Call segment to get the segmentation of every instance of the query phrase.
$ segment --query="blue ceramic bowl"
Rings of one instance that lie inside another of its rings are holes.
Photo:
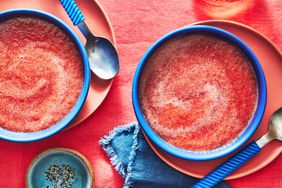
[[[190,26],[178,29],[171,32],[162,37],[153,44],[147,51],[142,58],[136,70],[133,82],[132,95],[133,105],[136,116],[144,132],[147,136],[155,145],[163,150],[168,153],[176,157],[189,160],[210,160],[222,157],[234,151],[244,144],[253,134],[257,128],[263,116],[266,104],[267,95],[266,91],[266,82],[264,74],[260,64],[254,53],[252,51],[244,42],[234,35],[224,30],[215,27],[209,26],[200,26]],[[139,84],[141,75],[144,68],[149,57],[153,54],[156,49],[164,43],[171,39],[175,37],[192,34],[196,34],[201,34],[199,33],[205,34],[212,35],[227,41],[238,46],[245,55],[249,60],[255,72],[257,80],[258,88],[258,103],[257,108],[253,117],[251,121],[245,130],[234,140],[230,143],[214,150],[209,151],[205,152],[198,152],[190,151],[178,148],[173,146],[169,144],[156,134],[146,120],[142,112],[139,102]]]
[[[56,184],[59,188],[62,186],[58,186],[55,181],[51,181],[45,177],[45,172],[48,172],[49,167],[53,165],[57,165],[61,168],[63,168],[63,165],[69,165],[73,169],[74,173],[74,177],[71,181],[71,187],[80,188],[93,188],[93,175],[92,168],[89,161],[81,154],[78,152],[70,149],[64,148],[53,148],[55,149],[50,149],[38,155],[31,163],[28,169],[26,177],[26,188],[39,188],[54,187]]]
[[[14,16],[32,16],[44,19],[49,21],[54,24],[58,26],[67,33],[76,45],[81,55],[84,73],[83,84],[81,92],[74,106],[71,110],[61,121],[50,127],[44,130],[40,131],[27,133],[15,132],[0,128],[0,138],[10,141],[21,142],[27,142],[39,140],[50,136],[58,132],[68,125],[74,118],[78,113],[82,107],[87,96],[89,88],[90,82],[90,70],[87,53],[82,43],[72,29],[65,23],[56,17],[47,13],[41,11],[29,9],[15,9],[1,12],[0,13],[0,22],[5,20]]]

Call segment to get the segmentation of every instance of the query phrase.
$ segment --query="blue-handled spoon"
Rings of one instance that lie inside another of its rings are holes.
[[[60,1],[68,15],[72,21],[74,26],[77,26],[87,40],[85,47],[87,52],[91,69],[95,75],[102,79],[107,80],[111,79],[118,73],[119,69],[119,61],[117,51],[113,45],[108,39],[101,37],[94,36],[89,29],[84,21],[85,19],[83,15],[76,4],[74,0],[60,0]]]
[[[260,152],[261,148],[271,141],[275,139],[282,141],[282,108],[281,108],[276,111],[273,114],[270,120],[270,127],[267,133],[261,137],[261,138],[256,141],[253,141],[238,153],[218,167],[205,177],[197,182],[196,184],[191,187],[194,188],[209,188],[214,186],[241,166],[247,162],[257,154]]]

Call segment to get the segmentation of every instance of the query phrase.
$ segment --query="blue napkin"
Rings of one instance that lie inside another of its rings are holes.
[[[134,122],[127,125],[123,125],[118,127],[113,130],[107,135],[101,138],[99,142],[110,158],[112,165],[114,166],[118,173],[120,173],[124,179],[124,188],[187,188],[192,186],[198,179],[188,176],[172,168],[162,161],[152,150],[146,141],[142,133],[141,133],[139,125]],[[220,188],[231,188],[226,182],[221,182],[215,187]]]

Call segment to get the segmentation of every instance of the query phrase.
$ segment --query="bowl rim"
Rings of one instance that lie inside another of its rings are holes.
[[[71,28],[64,22],[58,18],[51,14],[40,10],[21,8],[19,9],[12,9],[4,11],[0,13],[0,21],[4,20],[11,17],[20,15],[25,16],[32,16],[40,18],[48,21],[53,24],[57,26],[67,34],[71,38],[73,42],[76,46],[81,56],[84,74],[83,77],[83,83],[80,94],[76,102],[68,114],[61,120],[55,124],[46,129],[38,131],[32,132],[17,132],[1,128],[0,129],[0,139],[16,142],[31,142],[41,140],[49,137],[59,132],[63,129],[74,119],[81,109],[86,99],[89,90],[90,82],[90,70],[87,53],[82,43],[79,38]]]
[[[46,157],[47,157],[50,155],[57,153],[65,153],[65,155],[74,155],[77,159],[75,160],[78,160],[85,165],[86,168],[85,168],[89,174],[89,187],[93,187],[93,186],[95,179],[93,171],[93,168],[90,162],[83,154],[76,150],[64,147],[53,147],[55,148],[50,148],[46,150],[43,151],[35,156],[30,163],[28,167],[26,172],[25,183],[27,188],[31,188],[31,181],[30,179],[34,169],[38,163]]]
[[[254,134],[263,116],[265,110],[267,99],[267,92],[265,76],[261,66],[256,56],[248,46],[239,38],[233,34],[225,30],[212,26],[200,25],[195,26],[189,26],[183,27],[179,29],[174,30],[158,39],[145,53],[141,59],[137,67],[136,71],[134,75],[132,87],[132,101],[135,114],[138,121],[142,127],[143,131],[154,144],[166,152],[176,157],[188,160],[200,161],[216,159],[227,155],[236,150],[246,143],[250,137]],[[182,149],[176,147],[169,144],[156,134],[144,117],[139,103],[139,83],[141,75],[146,63],[148,58],[152,55],[155,50],[165,42],[175,37],[183,35],[192,34],[194,33],[203,33],[210,34],[227,41],[239,47],[246,57],[247,57],[253,68],[255,73],[258,87],[258,96],[257,107],[252,119],[244,131],[235,139],[228,144],[214,150],[209,151],[205,152],[195,152]]]

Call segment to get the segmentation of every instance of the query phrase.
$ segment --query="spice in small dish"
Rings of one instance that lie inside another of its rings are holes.
[[[49,149],[38,155],[31,163],[28,169],[26,178],[26,187],[29,188],[92,188],[94,179],[91,165],[87,158],[80,153],[74,150],[66,148],[55,148],[53,149]]]
[[[72,166],[64,164],[52,164],[45,173],[45,178],[51,182],[52,183],[51,187],[49,186],[45,187],[48,188],[71,188],[74,180],[75,178],[75,170]]]

